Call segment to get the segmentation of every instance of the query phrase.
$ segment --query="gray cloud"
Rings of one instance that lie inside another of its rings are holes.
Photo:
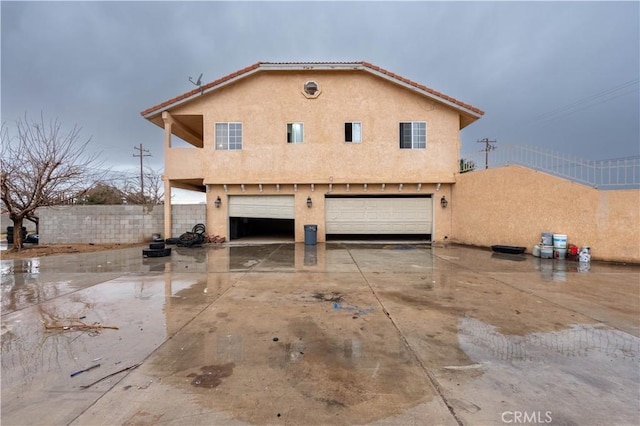
[[[136,171],[133,146],[142,143],[155,155],[145,161],[153,167],[162,167],[162,131],[141,118],[139,111],[193,88],[187,77],[203,74],[205,83],[259,61],[368,61],[485,110],[487,115],[462,132],[463,151],[478,150],[475,141],[486,136],[502,143],[525,143],[593,159],[640,155],[639,95],[640,55],[639,4],[635,2],[390,2],[113,2],[1,2],[2,17],[2,120],[11,122],[25,113],[57,117],[70,126],[77,122],[108,164]]]

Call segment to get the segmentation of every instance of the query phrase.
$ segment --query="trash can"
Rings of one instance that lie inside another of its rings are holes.
[[[304,225],[304,230],[305,236],[304,241],[305,245],[316,245],[317,243],[317,225]]]

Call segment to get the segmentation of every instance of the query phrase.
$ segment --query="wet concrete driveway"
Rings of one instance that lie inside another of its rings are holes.
[[[587,266],[573,262],[502,256],[469,247],[398,244],[331,244],[308,246],[300,244],[236,245],[206,248],[174,248],[171,258],[142,259],[141,248],[2,262],[2,425],[59,425],[376,424],[560,424],[637,424],[640,417],[640,268],[593,263]],[[71,373],[100,365],[71,377]]]

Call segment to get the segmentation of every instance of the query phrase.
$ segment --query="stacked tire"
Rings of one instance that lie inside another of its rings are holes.
[[[143,252],[143,257],[163,257],[171,255],[171,248],[166,248],[164,242],[160,241],[158,242],[154,242],[150,243],[148,249],[143,249],[142,254]]]
[[[200,223],[193,227],[191,232],[186,232],[180,236],[177,243],[178,247],[200,247],[205,241],[205,225]]]

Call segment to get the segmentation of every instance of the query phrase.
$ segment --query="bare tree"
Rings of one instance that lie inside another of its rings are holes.
[[[147,201],[151,204],[161,204],[164,200],[164,183],[162,177],[162,170],[155,170],[150,168],[146,168],[144,177],[145,181],[145,189]]]
[[[57,119],[51,120],[46,124],[42,114],[39,120],[30,121],[26,116],[17,120],[15,128],[16,136],[10,135],[9,128],[3,123],[0,132],[2,145],[0,159],[0,197],[14,225],[14,249],[20,250],[23,245],[21,230],[24,218],[37,222],[38,218],[36,212],[37,208],[67,204],[82,196],[100,178],[95,171],[99,166],[97,153],[90,155],[85,152],[90,140],[82,141],[80,135],[80,129],[76,124],[71,130],[63,131],[61,122]]]
[[[130,179],[125,182],[122,190],[126,195],[127,202],[131,204],[148,204],[153,205],[162,204],[164,197],[164,184],[162,178],[162,174],[161,170],[155,170],[149,167],[145,167],[143,172],[144,184],[144,197],[141,196],[140,183],[140,179]]]

